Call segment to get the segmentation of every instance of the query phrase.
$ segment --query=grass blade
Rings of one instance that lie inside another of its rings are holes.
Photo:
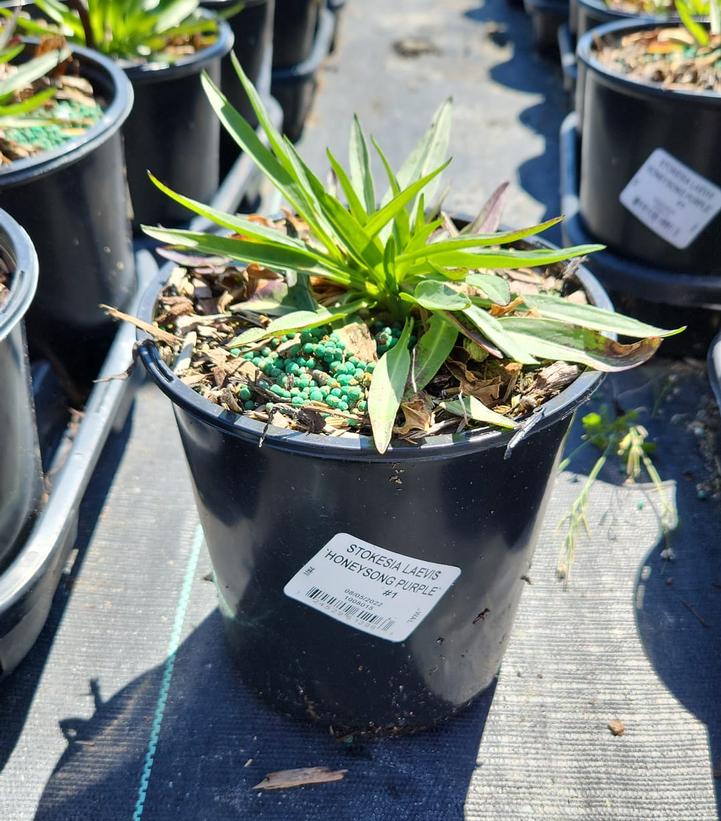
[[[366,211],[370,214],[376,210],[375,190],[368,146],[358,117],[354,115],[353,122],[351,128],[349,144],[349,165],[351,182],[359,199],[364,202]]]
[[[379,233],[384,226],[393,219],[400,210],[405,208],[408,203],[427,185],[429,181],[438,176],[448,165],[448,161],[434,171],[412,184],[371,216],[365,228],[368,234],[372,237]]]
[[[384,354],[376,365],[368,395],[368,408],[375,445],[380,454],[385,453],[390,443],[397,413],[403,397],[411,363],[408,345],[413,323],[408,318],[397,344]]]
[[[191,248],[199,252],[223,257],[247,263],[256,263],[276,270],[301,271],[323,277],[339,284],[348,286],[351,281],[347,273],[339,270],[337,271],[318,261],[311,253],[279,244],[272,244],[268,242],[253,242],[197,232],[186,231],[179,229],[160,229],[149,226],[143,226],[143,231],[149,236],[171,245]]]

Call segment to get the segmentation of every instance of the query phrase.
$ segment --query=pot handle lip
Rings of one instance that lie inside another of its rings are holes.
[[[711,343],[707,354],[708,374],[712,390],[719,408],[721,408],[721,332],[716,335]]]

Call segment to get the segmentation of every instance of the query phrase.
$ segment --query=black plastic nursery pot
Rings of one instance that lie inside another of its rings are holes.
[[[41,453],[48,481],[47,495],[27,537],[21,539],[9,565],[0,569],[0,680],[10,675],[28,653],[37,639],[47,618],[55,593],[76,541],[81,505],[106,441],[112,431],[121,431],[129,414],[135,389],[142,380],[143,368],[134,367],[135,330],[129,323],[115,325],[115,336],[84,405],[80,423],[70,424],[65,396],[42,359],[32,363],[32,383]],[[252,194],[258,183],[258,172],[249,157],[242,156],[210,202],[216,209],[233,211],[245,195]],[[157,280],[158,268],[153,253],[135,242],[138,287],[127,310],[135,315],[139,296],[151,282]],[[194,230],[206,230],[209,226],[203,218],[195,218],[189,226]],[[270,113],[276,123],[280,120],[277,106],[271,105]],[[131,373],[129,378],[117,378],[124,373]],[[0,476],[5,464],[0,458]]]
[[[82,383],[96,374],[115,332],[113,323],[99,306],[104,303],[125,309],[136,287],[127,204],[123,143],[120,128],[131,110],[133,91],[122,71],[110,61],[94,52],[77,46],[72,50],[78,61],[80,74],[89,80],[106,105],[102,118],[81,136],[56,149],[0,166],[0,203],[28,232],[36,249],[41,271],[37,292],[26,320],[31,351],[49,358],[73,381]]]
[[[523,0],[524,8],[531,18],[534,42],[537,48],[544,52],[553,52],[557,47],[557,33],[560,26],[568,21],[569,11],[569,0]]]
[[[340,32],[343,14],[346,4],[346,0],[327,0],[327,7],[334,15],[333,35],[332,36],[330,51],[332,53],[336,50],[340,36]]]
[[[273,27],[275,0],[247,0],[241,10],[227,20],[234,37],[233,51],[237,57],[244,71],[255,87],[259,88],[263,72],[269,71],[273,45]],[[257,119],[233,67],[230,57],[226,56],[222,62],[220,87],[233,106],[255,127],[257,123]],[[240,150],[237,145],[224,129],[220,131],[220,177],[225,176],[237,158]],[[203,0],[202,7],[220,15],[226,9],[236,5],[233,0]]]
[[[160,358],[156,345],[140,332],[142,361],[151,377],[171,399],[192,476],[198,509],[210,554],[227,633],[239,659],[241,679],[267,701],[284,712],[332,726],[335,732],[398,733],[426,728],[460,710],[492,683],[507,644],[559,455],[573,412],[601,382],[601,374],[586,372],[540,411],[524,436],[509,450],[512,434],[485,429],[464,435],[431,437],[421,446],[396,444],[384,455],[377,454],[368,436],[325,437],[269,427],[211,404],[183,383]],[[151,322],[159,292],[172,269],[170,265],[144,295],[140,316]],[[581,268],[578,276],[593,303],[610,308],[608,297],[592,275]]]
[[[30,370],[23,323],[23,319],[32,301],[38,283],[38,262],[32,242],[26,233],[7,213],[0,211],[0,257],[10,273],[10,295],[0,310],[0,372],[3,382],[0,398],[0,571],[14,554],[17,546],[26,534],[39,507],[42,487],[40,461],[30,380]]]
[[[273,42],[273,68],[288,68],[308,59],[314,47],[315,36],[322,10],[325,5],[324,0],[276,0]]]
[[[576,47],[575,38],[568,23],[563,23],[557,30],[557,42],[560,59],[563,78],[563,86],[570,96],[571,106],[575,97],[576,84],[577,80],[577,69],[575,49]]]
[[[303,62],[288,68],[274,68],[272,73],[271,94],[279,103],[283,111],[283,131],[293,141],[299,140],[302,135],[305,122],[313,102],[317,86],[317,73],[324,59],[328,56],[331,46],[334,29],[334,14],[323,8],[316,32],[311,53]]]
[[[579,75],[578,96],[583,98],[579,124],[582,139],[580,173],[580,206],[583,222],[596,239],[622,255],[650,265],[660,265],[671,271],[721,274],[721,154],[715,149],[721,139],[721,95],[710,92],[687,92],[644,84],[615,73],[599,63],[595,56],[597,42],[613,42],[627,33],[655,28],[656,24],[620,23],[600,27],[585,35],[578,44]]]
[[[219,169],[220,124],[207,99],[200,81],[201,72],[206,72],[217,86],[221,81],[221,62],[233,46],[233,34],[228,24],[220,19],[218,36],[213,44],[172,64],[142,63],[122,66],[133,87],[135,100],[132,111],[123,130],[126,148],[127,175],[133,214],[133,225],[137,230],[141,224],[176,226],[187,222],[187,211],[157,189],[148,178],[148,170],[168,186],[191,198],[205,202],[210,200],[218,187]]]
[[[675,327],[686,326],[687,330],[682,334],[668,338],[660,349],[660,355],[684,357],[689,356],[705,357],[710,341],[721,328],[721,275],[715,275],[673,271],[660,264],[647,265],[608,249],[592,254],[587,264],[608,291],[618,310],[659,327]],[[584,224],[579,203],[579,186],[580,144],[577,128],[577,113],[570,113],[561,127],[561,178],[562,210],[565,216],[562,227],[566,245],[591,244],[599,241]]]

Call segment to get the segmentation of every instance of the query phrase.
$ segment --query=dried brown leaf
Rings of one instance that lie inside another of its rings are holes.
[[[253,280],[270,280],[283,279],[277,272],[263,266],[255,263],[251,263],[247,266],[246,270],[248,277]]]
[[[197,340],[197,333],[191,332],[184,337],[183,346],[177,358],[173,368],[175,374],[180,376],[187,372],[191,365],[194,350]]]
[[[499,399],[502,383],[500,376],[489,378],[484,378],[470,370],[462,361],[448,359],[446,363],[448,369],[458,381],[462,393],[476,398],[488,407],[492,407]]]
[[[263,790],[284,789],[308,785],[335,782],[343,779],[348,770],[344,769],[333,771],[326,767],[312,767],[308,768],[301,768],[272,772],[266,775],[261,782],[255,785],[252,789]]]
[[[335,331],[336,334],[345,346],[348,353],[366,362],[375,362],[377,359],[377,346],[366,324],[357,322],[348,324]]]
[[[611,733],[615,736],[622,736],[625,731],[625,727],[622,721],[618,719],[614,719],[609,722],[607,726]]]
[[[433,409],[433,402],[431,398],[425,391],[421,391],[408,400],[401,403],[400,408],[404,416],[404,421],[402,425],[394,427],[394,433],[402,437],[406,437],[412,434],[427,434],[434,422]]]
[[[104,310],[110,317],[127,322],[144,331],[155,338],[172,345],[180,344],[181,340],[178,337],[153,325],[110,306],[102,304],[99,307]]]

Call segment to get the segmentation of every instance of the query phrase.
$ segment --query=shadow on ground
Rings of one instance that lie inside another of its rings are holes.
[[[78,534],[75,543],[76,556],[71,572],[62,575],[47,621],[35,645],[14,673],[0,685],[0,771],[4,768],[23,730],[33,698],[53,645],[54,639],[72,592],[73,585],[82,567],[86,549],[91,539],[131,432],[133,411],[132,407],[122,430],[109,437],[99,463],[92,477],[79,511]]]
[[[489,74],[491,79],[502,86],[538,96],[539,102],[525,109],[518,118],[527,129],[544,139],[544,153],[522,163],[518,169],[518,179],[522,188],[537,201],[545,205],[544,219],[560,215],[559,181],[560,177],[559,132],[567,107],[567,97],[561,86],[559,68],[550,60],[539,55],[534,46],[530,20],[522,9],[503,0],[487,0],[479,6],[465,12],[466,17],[485,26],[489,36],[498,42],[511,44],[511,58],[493,67]],[[548,239],[560,242],[560,231],[548,231]]]
[[[585,411],[616,403],[622,411],[641,409],[639,420],[648,430],[656,445],[653,460],[663,480],[673,482],[679,524],[668,540],[662,538],[645,556],[639,568],[634,587],[634,607],[639,638],[651,666],[665,688],[706,727],[709,755],[709,781],[713,780],[718,814],[721,818],[721,627],[721,538],[718,533],[721,514],[718,502],[711,499],[702,502],[697,495],[697,484],[709,475],[687,423],[694,418],[700,401],[709,392],[705,372],[701,365],[692,366],[660,359],[643,369],[649,379],[640,381],[633,373],[613,375]],[[588,449],[574,464],[583,476],[589,473],[598,452]],[[600,475],[603,481],[618,485],[621,480],[615,464]],[[580,426],[575,425],[570,448],[579,446]],[[649,490],[649,504],[657,506],[659,497]],[[662,553],[669,545],[676,557],[671,561]],[[670,389],[673,413],[664,405]]]
[[[662,542],[650,551],[639,569],[635,593],[636,619],[640,638],[649,660],[660,679],[677,700],[706,727],[709,751],[710,777],[713,781],[718,814],[721,818],[721,541],[719,533],[721,514],[718,502],[711,499],[699,501],[696,484],[706,478],[708,469],[701,460],[691,432],[683,429],[673,431],[668,428],[658,438],[659,449],[676,481],[676,497],[679,525],[670,542],[675,557],[674,561],[665,561],[661,554],[666,544]],[[701,370],[696,381],[685,382],[682,394],[674,399],[674,410],[692,414],[700,396],[708,392],[705,374]]]
[[[252,818],[291,821],[370,818],[442,818],[447,821],[464,818],[463,808],[493,693],[492,687],[471,708],[442,727],[415,736],[380,741],[336,740],[326,730],[275,714],[239,684],[237,672],[226,650],[220,615],[216,609],[192,633],[179,649],[143,815],[156,821],[181,818],[210,819]],[[61,725],[69,744],[46,786],[35,821],[67,821],[89,817],[97,821],[133,816],[152,722],[164,671],[159,666],[141,676],[105,703],[96,688],[96,713],[89,721],[66,719]],[[259,792],[251,790],[269,771],[318,765],[349,770],[342,782],[275,792]]]

